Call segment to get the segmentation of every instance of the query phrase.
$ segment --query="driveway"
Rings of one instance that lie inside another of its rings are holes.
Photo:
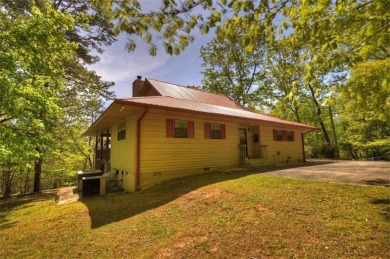
[[[280,176],[284,177],[297,178],[330,182],[334,182],[366,185],[385,186],[390,187],[390,162],[374,161],[344,161],[322,160],[310,160],[303,166],[286,169],[277,170],[263,173],[266,175]]]

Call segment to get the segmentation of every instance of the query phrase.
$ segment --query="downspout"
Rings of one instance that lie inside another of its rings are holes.
[[[150,108],[145,108],[145,109],[141,116],[137,120],[137,134],[136,153],[136,190],[139,190],[140,188],[140,160],[141,153],[140,155],[141,145],[141,123],[143,119],[147,113],[149,109]]]

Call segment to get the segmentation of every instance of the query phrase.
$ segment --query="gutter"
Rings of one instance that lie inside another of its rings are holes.
[[[141,148],[141,123],[143,119],[149,110],[150,109],[146,107],[140,118],[137,119],[137,128],[136,147],[136,190],[139,190],[140,188],[140,164],[141,156],[140,152]]]

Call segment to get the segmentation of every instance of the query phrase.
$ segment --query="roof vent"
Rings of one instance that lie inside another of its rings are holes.
[[[137,80],[141,80],[142,78],[142,76],[137,76]]]

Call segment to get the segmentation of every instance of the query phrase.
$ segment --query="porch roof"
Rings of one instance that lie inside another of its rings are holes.
[[[218,116],[251,121],[266,122],[272,124],[277,124],[281,126],[287,126],[295,128],[299,128],[307,132],[316,130],[318,128],[296,122],[281,119],[245,110],[236,109],[227,107],[209,104],[188,100],[164,96],[153,96],[151,97],[138,97],[132,98],[116,99],[99,118],[85,133],[84,135],[94,135],[99,132],[106,130],[111,126],[129,116],[131,112],[142,107],[166,110],[187,112],[201,114]],[[123,105],[132,107],[132,109],[126,109],[126,112],[119,107],[125,106]]]

